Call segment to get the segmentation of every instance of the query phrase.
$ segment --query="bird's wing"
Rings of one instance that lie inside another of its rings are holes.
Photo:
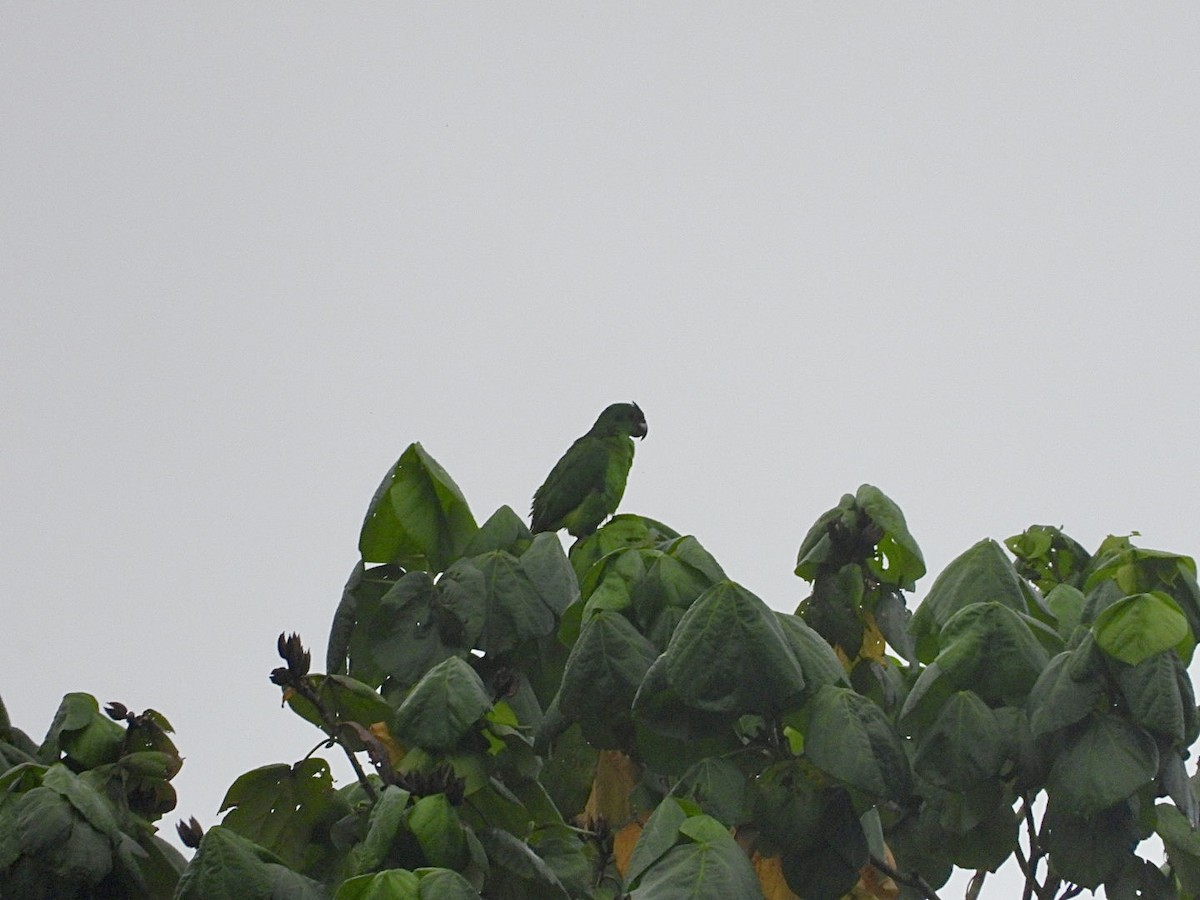
[[[561,526],[562,519],[584,502],[592,492],[604,491],[609,474],[611,452],[606,440],[590,436],[584,436],[576,441],[555,465],[543,484],[535,491],[532,507],[532,532],[555,530]]]

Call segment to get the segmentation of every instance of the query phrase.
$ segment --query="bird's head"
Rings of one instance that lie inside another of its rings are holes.
[[[609,406],[601,414],[593,428],[593,432],[612,435],[620,434],[644,439],[648,430],[644,414],[636,403],[617,403]]]

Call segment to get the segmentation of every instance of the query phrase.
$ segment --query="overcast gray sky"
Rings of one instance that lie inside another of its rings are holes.
[[[76,689],[168,715],[185,757],[178,812],[211,824],[226,786],[245,769],[304,756],[320,734],[283,710],[268,677],[278,632],[297,630],[320,656],[369,496],[406,444],[419,439],[461,485],[479,521],[504,502],[522,512],[550,466],[607,402],[636,399],[649,417],[623,506],[698,536],[731,576],[787,611],[805,594],[791,567],[810,522],[865,480],[900,503],[934,573],[981,537],[1004,538],[1035,522],[1061,525],[1086,544],[1138,529],[1145,545],[1191,554],[1198,550],[1196,287],[1200,273],[1200,8],[1193,3],[817,4],[207,4],[5,4],[0,11],[0,522],[1,692],[16,723],[40,738],[62,694]]]

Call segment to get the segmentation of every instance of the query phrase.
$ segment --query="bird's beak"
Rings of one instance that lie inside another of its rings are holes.
[[[639,424],[638,431],[634,432],[634,436],[640,439],[644,439],[648,432],[647,424],[644,421]]]

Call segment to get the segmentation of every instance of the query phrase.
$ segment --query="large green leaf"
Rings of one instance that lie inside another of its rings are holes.
[[[1153,779],[1158,771],[1159,755],[1154,740],[1146,731],[1116,716],[1105,714],[1093,714],[1065,745],[1055,758],[1048,777],[1047,789],[1052,800],[1066,815],[1089,816],[1126,799]]]
[[[939,638],[942,648],[935,660],[942,670],[953,679],[960,688],[973,690],[990,703],[1000,705],[1021,705],[1050,659],[1032,630],[1041,626],[1032,619],[999,602],[985,602],[971,605],[960,610],[943,625]]]
[[[1140,839],[1136,821],[1128,802],[1120,802],[1111,807],[1084,816],[1067,813],[1054,803],[1050,804],[1044,817],[1043,844],[1049,855],[1055,873],[1085,888],[1093,889],[1117,875],[1132,857],[1131,849]]]
[[[883,711],[867,698],[847,688],[827,684],[810,701],[807,712],[808,720],[804,730],[804,753],[812,763],[839,780],[875,798],[906,800],[911,789],[911,776],[908,762],[900,737]]]
[[[913,665],[917,663],[916,645],[909,628],[913,613],[907,608],[902,594],[898,591],[884,591],[879,593],[875,601],[873,615],[876,626],[886,641],[904,660]]]
[[[806,695],[811,695],[825,685],[849,686],[844,668],[830,645],[798,616],[776,611],[776,617],[801,669]]]
[[[1079,678],[1073,671],[1073,664],[1080,652],[1087,651],[1074,650],[1062,652],[1050,660],[1030,692],[1027,703],[1030,729],[1033,736],[1038,737],[1066,727],[1080,721],[1096,709],[1105,693],[1103,682],[1097,678],[1087,677]]]
[[[42,785],[64,797],[70,804],[92,827],[115,843],[119,842],[119,829],[116,813],[109,799],[97,792],[80,777],[71,772],[66,766],[60,764],[49,767],[42,778]]]
[[[414,870],[393,868],[352,878],[342,883],[334,895],[334,900],[479,900],[480,896],[468,881],[456,872],[444,868],[432,867],[424,867]]]
[[[158,835],[154,834],[142,837],[138,842],[147,855],[139,860],[138,865],[145,882],[148,900],[156,900],[160,898],[173,897],[179,879],[189,862],[177,848]]]
[[[197,852],[179,880],[174,900],[273,900],[284,897],[290,900],[327,900],[328,895],[321,885],[287,868],[272,854],[224,826],[215,826],[206,831]]]
[[[521,568],[543,604],[558,617],[580,597],[579,585],[569,560],[556,534],[543,533],[534,537],[530,545],[519,556]]]
[[[404,869],[387,869],[382,871],[354,877],[342,883],[334,896],[334,900],[420,900],[420,880],[414,872]]]
[[[505,551],[494,551],[474,558],[469,562],[482,574],[486,607],[486,621],[477,643],[479,648],[490,654],[504,653],[527,641],[551,634],[557,626],[557,613],[566,606],[557,595],[550,606],[531,579],[523,560]],[[545,584],[544,589],[551,594],[564,589],[560,571],[551,568],[553,583]],[[544,539],[556,540],[555,535],[545,534],[540,536],[526,553],[534,552],[535,547],[548,547]]]
[[[570,551],[570,560],[580,582],[584,580],[586,573],[598,562],[610,553],[635,547],[655,547],[663,542],[678,538],[679,534],[668,526],[655,520],[633,514],[619,514],[614,516],[594,533],[575,542]]]
[[[1103,595],[1121,597],[1142,593],[1162,592],[1172,598],[1188,621],[1192,635],[1200,635],[1200,588],[1196,578],[1197,566],[1192,558],[1172,553],[1134,547],[1126,537],[1108,537],[1093,558],[1091,570],[1083,588],[1090,600]],[[1185,662],[1190,663],[1194,641],[1179,647],[1181,653],[1185,653]]]
[[[434,610],[440,639],[444,644],[465,649],[477,647],[486,622],[488,613],[487,591],[483,575],[470,559],[464,558],[451,565],[437,581],[438,595]]]
[[[121,754],[127,730],[102,712],[96,698],[87,693],[73,692],[64,695],[38,754],[42,761],[48,763],[56,761],[61,753],[79,768],[88,768],[116,761]]]
[[[622,723],[627,723],[633,699],[648,669],[658,655],[657,649],[620,613],[600,610],[586,623],[568,658],[556,702],[566,721],[579,721],[588,740],[597,746],[616,749],[625,745],[619,732]]]
[[[392,565],[373,566],[368,569],[360,559],[355,565],[344,587],[331,627],[326,649],[326,671],[331,674],[344,674],[352,640],[355,634],[360,611],[374,610],[381,599],[404,573],[402,568]],[[355,673],[361,679],[364,667],[361,659]]]
[[[864,613],[867,609],[867,576],[860,563],[849,563],[838,569],[824,571],[815,580],[812,594],[798,605],[797,614],[825,640],[848,658],[857,657],[862,646],[867,623]]]
[[[87,774],[78,777],[63,765],[53,765],[46,770],[42,779],[42,789],[53,791],[66,800],[77,815],[82,817],[88,827],[82,827],[76,821],[64,846],[55,846],[50,853],[57,871],[69,870],[78,857],[87,857],[98,863],[105,854],[110,858],[105,865],[114,873],[108,883],[115,892],[135,896],[147,886],[140,866],[147,855],[134,838],[120,829],[118,824],[123,812],[115,807],[111,799],[88,783]],[[147,837],[146,833],[135,823],[130,830],[136,830],[138,837]]]
[[[762,851],[767,855],[777,854],[788,850],[803,850],[816,842],[821,833],[818,827],[825,808],[825,792],[818,782],[822,776],[800,759],[783,760],[770,766],[754,779],[749,788],[749,802],[755,827],[760,830]]]
[[[387,785],[379,794],[369,813],[366,833],[353,849],[351,856],[352,871],[366,873],[383,868],[389,864],[396,865],[409,862],[416,843],[415,839],[401,840],[407,836],[406,815],[411,797],[409,792],[395,785]]]
[[[581,729],[576,724],[556,734],[553,745],[547,752],[543,752],[543,766],[540,779],[556,807],[568,818],[583,810],[593,784],[599,752],[584,739]]]
[[[1197,574],[1197,566],[1193,558],[1169,552],[1136,547],[1126,536],[1109,536],[1096,552],[1083,590],[1087,592],[1094,588],[1099,582],[1110,579],[1115,581],[1127,595],[1169,587],[1182,578],[1190,578],[1194,581]]]
[[[611,553],[590,568],[580,583],[581,597],[585,602],[583,617],[599,609],[622,611],[631,609],[633,604],[633,593],[635,586],[644,580],[649,567],[663,552],[653,548],[632,548]]]
[[[240,776],[229,788],[219,810],[226,813],[222,825],[272,852],[291,868],[318,879],[325,878],[339,852],[330,840],[329,827],[351,811],[348,803],[333,787],[333,779],[328,765],[324,759],[311,757],[291,766],[282,764],[264,766]]]
[[[685,898],[753,898],[762,896],[756,875],[746,855],[730,834],[727,827],[706,815],[689,817],[678,825],[678,833],[690,839],[678,843],[657,859],[638,877],[629,895],[632,900],[681,900]]]
[[[14,728],[9,731],[12,742],[0,741],[0,773],[12,767],[27,763],[38,763],[37,746],[24,732]]]
[[[717,757],[701,760],[689,769],[672,790],[672,795],[679,798],[690,799],[708,814],[728,826],[742,824],[748,820],[748,800],[746,776],[736,764],[728,759]]]
[[[679,841],[679,828],[691,814],[699,810],[694,804],[668,796],[662,800],[647,819],[629,860],[626,875],[627,883],[635,883],[647,869],[666,854]]]
[[[668,646],[655,667],[663,666],[667,681],[686,705],[698,710],[719,713],[775,713],[787,709],[802,695],[805,685],[802,670],[774,612],[762,600],[732,581],[724,581],[710,588],[693,603],[676,628]]]
[[[568,615],[561,635],[569,644],[577,634],[577,624],[598,609],[623,610],[646,636],[661,649],[665,646],[686,609],[707,589],[725,577],[720,567],[694,537],[686,536],[657,542],[652,546],[637,545],[613,550],[595,563],[580,577],[580,590],[586,605],[578,612]]]
[[[663,775],[681,775],[693,764],[707,757],[734,752],[744,746],[736,728],[740,716],[735,713],[715,713],[697,709],[687,704],[668,682],[660,658],[648,671],[634,699],[633,711],[638,751],[645,765]]]
[[[1080,624],[1085,603],[1085,597],[1078,588],[1067,584],[1060,584],[1053,587],[1045,597],[1045,605],[1056,620],[1055,629],[1064,640],[1069,640],[1076,627]]]
[[[534,538],[527,525],[511,507],[504,505],[497,509],[480,527],[464,549],[463,556],[471,557],[494,551],[503,550],[519,556]]]
[[[812,847],[786,847],[781,857],[782,870],[789,888],[807,900],[838,900],[853,888],[869,858],[869,846],[862,822],[854,809],[847,791],[843,788],[834,788],[826,792],[817,841]]]
[[[949,697],[931,727],[919,734],[913,765],[918,774],[933,784],[952,790],[962,790],[973,784],[996,776],[1006,756],[1007,740],[994,713],[973,691],[959,691]]]
[[[794,574],[808,581],[814,581],[823,570],[830,567],[839,568],[844,564],[833,537],[833,531],[842,522],[857,523],[854,506],[854,495],[844,494],[837,506],[822,514],[810,528],[802,540],[798,553]]]
[[[408,569],[422,569],[436,572],[444,570],[460,554],[478,529],[466,501],[457,485],[433,458],[417,443],[413,443],[404,452],[382,481],[371,501],[360,533],[359,548],[363,562],[393,563]]]
[[[1055,526],[1033,525],[1021,534],[1006,539],[1004,543],[1017,559],[1016,567],[1019,574],[1035,583],[1048,596],[1058,586],[1069,586],[1077,590],[1092,558],[1083,547]]]
[[[525,898],[529,900],[567,900],[568,895],[554,871],[533,850],[529,845],[509,832],[498,828],[486,828],[479,832],[478,837],[486,852],[491,867],[486,888],[490,896]]]
[[[433,867],[417,869],[416,874],[420,877],[419,900],[478,900],[479,895],[469,881],[457,872],[442,868]]]
[[[856,503],[884,533],[877,543],[877,555],[867,563],[881,581],[907,591],[915,590],[915,582],[925,575],[926,569],[921,551],[908,529],[904,516],[899,507],[879,489],[869,484],[862,484],[856,494]]]
[[[564,823],[541,827],[532,831],[528,838],[531,849],[541,858],[554,873],[571,897],[588,897],[592,895],[596,878],[596,865],[594,856],[585,851],[585,846],[578,833]]]
[[[1184,753],[1168,748],[1160,754],[1160,764],[1158,780],[1163,792],[1173,801],[1193,827],[1200,826],[1200,798],[1197,797],[1187,773]]]
[[[932,662],[922,670],[900,710],[899,723],[907,733],[914,733],[932,722],[950,695],[959,690],[972,690],[991,706],[1021,706],[1048,663],[1047,653],[1030,629],[1041,625],[1000,603],[977,603],[963,608],[946,623],[939,636],[942,650]]]
[[[938,662],[934,661],[923,669],[907,695],[897,717],[897,724],[905,735],[913,735],[930,726],[936,718],[944,704],[960,687],[956,679],[944,671]]]
[[[380,722],[390,722],[393,712],[392,707],[371,687],[345,675],[316,675],[305,676],[323,709],[339,722],[355,722],[366,728]],[[311,700],[295,691],[290,691],[285,695],[289,706],[304,719],[320,727],[327,727],[321,711]]]
[[[114,868],[114,840],[117,836],[113,810],[107,810],[107,821],[98,825],[88,819],[64,793],[64,782],[77,777],[58,764],[46,771],[45,778],[62,769],[58,788],[43,784],[25,791],[0,809],[0,883],[6,891],[5,896],[54,896],[46,891],[50,889],[65,896],[88,895],[110,876]],[[104,803],[94,796],[94,803]]]
[[[1186,618],[1176,602],[1167,594],[1160,592],[1130,595],[1105,608],[1098,616],[1092,627],[1099,646],[1112,657],[1130,665],[1135,665],[1158,653],[1178,647],[1182,658],[1188,659],[1195,641]]]
[[[956,866],[967,869],[995,871],[1010,857],[1018,845],[1019,819],[1012,807],[1012,798],[999,784],[984,782],[976,792],[952,793],[946,795],[940,804],[925,803],[931,812],[939,815],[942,825],[947,829],[941,849]]]
[[[1156,832],[1162,840],[1173,870],[1187,896],[1193,897],[1200,894],[1200,836],[1178,809],[1168,804],[1160,803],[1155,806],[1156,820]]]
[[[916,609],[910,624],[910,630],[916,640],[918,656],[922,662],[930,662],[943,646],[942,630],[955,615],[969,605],[985,602],[999,604],[1022,614],[1028,611],[1032,595],[1031,589],[1021,578],[999,544],[986,538],[955,558],[936,579],[927,596]]]
[[[1189,743],[1187,730],[1190,716],[1195,708],[1195,698],[1181,659],[1174,652],[1166,651],[1152,656],[1135,665],[1114,664],[1116,680],[1132,721],[1177,747],[1184,747]]]
[[[496,828],[522,838],[527,837],[536,818],[519,798],[498,778],[489,778],[485,776],[483,784],[473,791],[469,782],[466,793],[469,802],[459,809],[465,822],[477,832],[486,828]],[[478,755],[474,754],[470,758],[478,760]],[[464,774],[455,770],[460,777]]]
[[[1173,874],[1169,866],[1160,867],[1150,860],[1130,855],[1124,858],[1125,865],[1117,876],[1104,882],[1105,900],[1179,900],[1180,893]]]
[[[458,742],[492,706],[492,700],[477,673],[462,659],[451,657],[429,670],[400,705],[395,717],[396,735],[406,742],[436,752],[450,751]]]
[[[672,632],[686,609],[711,586],[725,579],[725,575],[718,564],[693,536],[686,536],[660,546],[662,550],[645,554],[647,565],[643,579],[630,587],[634,619],[646,634],[661,648],[669,641]]]
[[[465,869],[469,862],[469,852],[464,827],[455,809],[443,792],[419,798],[407,811],[408,826],[416,838],[429,865],[441,868],[457,870]]]
[[[117,789],[110,798],[106,778],[98,769],[77,775],[61,764],[45,767],[25,763],[0,777],[0,896],[33,900],[57,900],[61,897],[119,896],[131,900],[158,900],[171,895],[185,862],[178,852],[154,836],[143,820],[129,814]]]
[[[920,549],[908,530],[904,517],[898,506],[877,488],[863,483],[855,495],[845,494],[838,505],[821,516],[805,536],[798,553],[795,575],[813,582],[823,573],[839,569],[848,564],[865,565],[877,580],[894,588],[913,590],[916,580],[925,574],[925,566]]]
[[[935,890],[941,887],[949,878],[954,868],[950,860],[945,837],[934,816],[906,815],[889,825],[887,838],[888,846],[894,855],[900,871],[919,872],[927,883]]]
[[[464,571],[464,563],[458,563],[437,584],[426,571],[413,571],[406,574],[377,600],[366,598],[359,604],[357,626],[350,643],[351,672],[355,677],[375,686],[388,676],[400,687],[412,686],[431,667],[451,656],[465,656],[482,628],[484,603],[482,579]]]

